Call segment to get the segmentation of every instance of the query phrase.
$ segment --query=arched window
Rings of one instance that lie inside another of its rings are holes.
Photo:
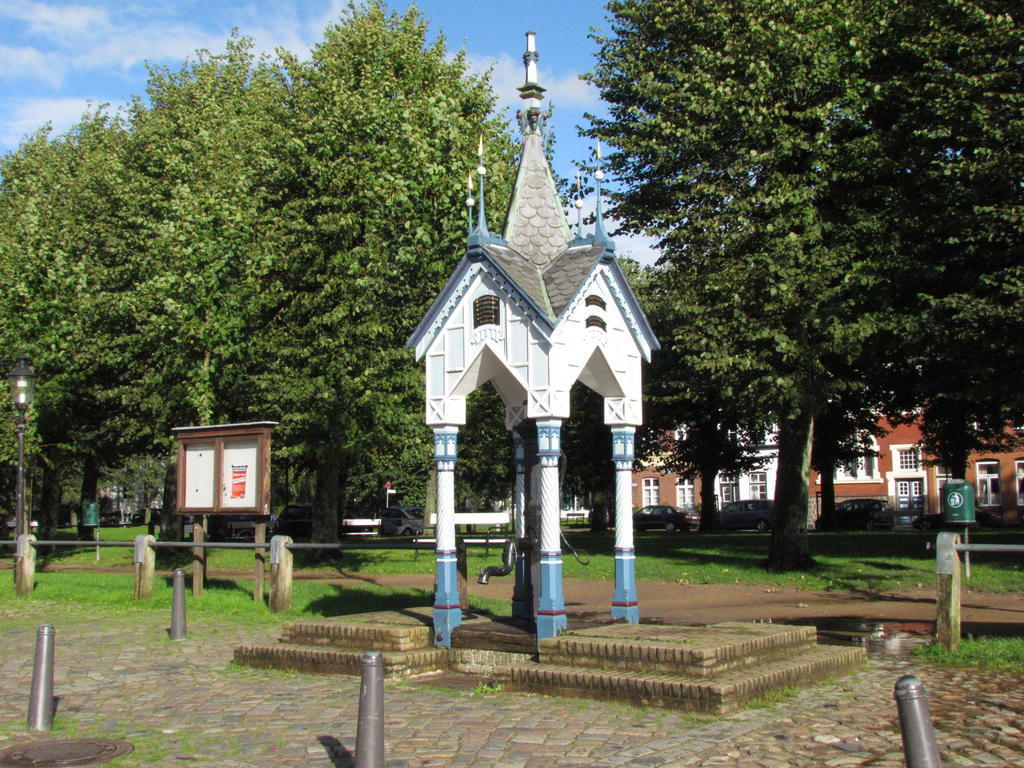
[[[595,316],[589,316],[584,323],[587,328],[595,327],[602,330],[606,330],[606,324],[604,320],[599,317]]]
[[[473,306],[473,327],[476,328],[487,325],[499,325],[500,317],[500,303],[498,297],[494,295],[484,295],[475,300]]]
[[[585,306],[595,306],[605,310],[606,307],[606,303],[604,299],[597,295],[588,295],[585,300]]]

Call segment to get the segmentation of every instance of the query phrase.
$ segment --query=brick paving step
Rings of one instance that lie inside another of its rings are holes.
[[[363,650],[372,648],[383,651],[403,651],[424,650],[433,648],[432,614],[426,609],[414,609],[406,613],[388,611],[376,613],[361,614],[357,616],[315,620],[295,620],[286,622],[282,628],[283,642],[298,645],[324,646]]]
[[[734,622],[726,622],[708,626],[641,625],[616,624],[584,629],[543,640],[540,644],[539,662],[552,665],[593,667],[706,677],[719,674],[727,670],[761,663],[800,653],[816,645],[815,627]]]
[[[654,706],[727,715],[741,708],[752,699],[789,686],[803,685],[848,673],[866,662],[866,650],[860,647],[816,646],[802,650],[790,657],[727,671],[713,677],[682,675],[548,664],[523,664],[512,667],[508,688],[552,695],[605,699],[633,703],[640,706]]]
[[[235,663],[251,667],[290,670],[324,674],[360,675],[363,650],[357,650],[318,646],[297,645],[282,642],[277,644],[240,644],[235,647],[234,656]],[[404,651],[382,650],[385,677],[396,677],[422,674],[444,670],[448,667],[448,652],[443,649],[428,649],[424,650]]]

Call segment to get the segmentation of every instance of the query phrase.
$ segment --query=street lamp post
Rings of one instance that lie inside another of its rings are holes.
[[[28,533],[28,524],[25,511],[25,455],[24,442],[27,411],[33,399],[36,374],[29,368],[27,355],[20,354],[15,366],[8,375],[10,397],[15,409],[17,433],[18,459],[16,493],[16,512],[15,537]]]

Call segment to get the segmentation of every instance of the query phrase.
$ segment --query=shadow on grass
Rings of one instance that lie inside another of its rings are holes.
[[[370,586],[364,587],[341,586],[332,585],[333,594],[319,595],[304,605],[297,606],[303,614],[316,615],[325,617],[340,616],[380,611],[399,611],[407,609],[433,606],[434,596],[429,590],[395,590]]]

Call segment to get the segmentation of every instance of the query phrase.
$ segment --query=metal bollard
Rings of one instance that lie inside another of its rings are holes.
[[[380,651],[366,651],[362,657],[361,682],[358,715],[354,768],[383,768],[385,763],[384,748],[383,709],[383,660]]]
[[[54,704],[53,687],[54,654],[55,629],[51,623],[44,623],[38,628],[32,681],[27,719],[27,727],[32,730],[41,731],[48,731],[52,729]]]
[[[185,577],[183,569],[176,569],[173,575],[172,614],[171,619],[170,640],[184,640],[187,634],[185,592]]]
[[[942,765],[927,702],[927,696],[923,684],[914,675],[905,675],[898,680],[893,693],[897,702],[906,768],[941,768]]]

